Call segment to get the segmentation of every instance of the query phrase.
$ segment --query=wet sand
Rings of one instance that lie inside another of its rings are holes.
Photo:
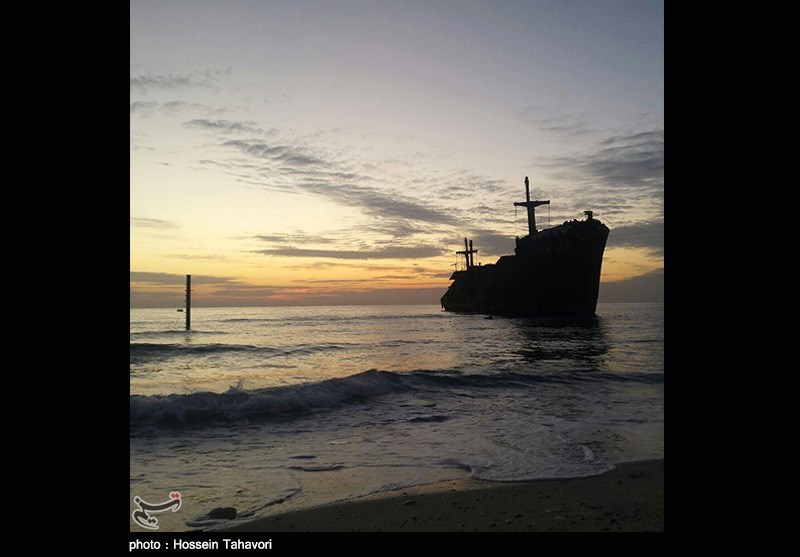
[[[618,464],[616,469],[603,475],[586,478],[510,483],[498,483],[473,480],[457,480],[405,489],[398,492],[374,495],[352,501],[274,515],[238,525],[226,531],[286,532],[319,531],[506,531],[548,532],[553,531],[664,531],[664,460],[660,459]]]

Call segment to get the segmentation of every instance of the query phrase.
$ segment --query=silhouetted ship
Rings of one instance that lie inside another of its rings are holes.
[[[441,299],[441,305],[446,311],[463,312],[478,312],[499,315],[534,316],[565,315],[590,316],[595,314],[598,295],[601,266],[609,228],[594,218],[592,211],[584,211],[585,220],[571,220],[555,227],[536,231],[535,208],[542,205],[549,205],[551,201],[530,201],[529,179],[525,177],[526,201],[513,204],[527,208],[529,234],[516,240],[515,255],[504,255],[494,264],[475,266],[473,243],[465,238],[465,250],[455,252],[465,256],[466,270],[456,270],[450,278],[453,282]]]

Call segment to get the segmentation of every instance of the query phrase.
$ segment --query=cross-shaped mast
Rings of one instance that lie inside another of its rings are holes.
[[[472,240],[468,241],[466,237],[464,238],[465,244],[465,250],[461,251],[457,251],[456,254],[463,255],[465,256],[466,264],[467,269],[474,265],[474,259],[473,254],[478,252],[478,250],[473,249],[473,245]]]
[[[513,206],[522,206],[527,208],[528,221],[529,235],[532,236],[537,233],[535,219],[535,207],[546,204],[550,205],[550,200],[540,201],[541,200],[530,201],[529,180],[526,175],[525,180],[526,202],[515,202]]]

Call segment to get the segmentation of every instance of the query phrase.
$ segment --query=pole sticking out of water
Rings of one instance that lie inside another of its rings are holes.
[[[186,301],[185,316],[186,318],[185,327],[187,331],[190,330],[191,324],[191,275],[187,273],[186,278]]]

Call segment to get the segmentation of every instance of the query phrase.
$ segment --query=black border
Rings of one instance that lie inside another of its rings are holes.
[[[77,97],[89,95],[92,99],[84,108],[93,112],[88,137],[102,138],[91,146],[93,154],[75,155],[78,164],[71,169],[97,165],[99,174],[89,172],[92,191],[84,194],[100,197],[100,208],[92,201],[93,211],[82,205],[84,220],[72,223],[70,229],[84,239],[80,260],[93,270],[90,277],[78,276],[74,282],[85,287],[85,298],[75,304],[90,300],[97,304],[99,314],[88,318],[103,329],[103,345],[112,349],[99,352],[86,383],[100,382],[101,387],[88,397],[94,404],[81,419],[87,424],[100,419],[104,427],[92,433],[90,425],[80,428],[97,459],[89,468],[82,491],[93,493],[118,484],[120,493],[114,488],[105,499],[116,509],[116,500],[129,498],[129,399],[129,378],[115,370],[124,369],[130,351],[121,342],[125,324],[112,325],[124,300],[130,268],[121,246],[124,241],[130,247],[129,224],[117,215],[127,192],[129,208],[130,161],[124,119],[130,124],[129,112],[125,114],[124,85],[122,72],[103,68],[127,52],[130,61],[129,40],[116,25],[107,25],[84,38],[79,56],[82,68],[96,68],[102,76],[90,87],[71,92]],[[697,287],[683,271],[700,261],[691,258],[692,251],[680,230],[682,221],[695,220],[698,211],[686,207],[680,199],[680,181],[689,179],[684,163],[687,127],[702,116],[690,108],[688,118],[684,111],[694,103],[679,84],[693,55],[677,52],[672,43],[679,37],[667,32],[665,46],[671,48],[665,56],[665,126],[669,140],[665,156],[665,180],[678,191],[665,196],[665,209],[671,224],[665,226],[665,246],[669,267],[665,276],[665,366],[676,373],[665,385],[665,413],[669,415],[669,428],[665,427],[665,444],[670,446],[671,453],[687,443],[690,427],[676,412],[686,399],[682,390],[689,387],[690,380],[677,376],[693,357],[677,347],[699,332],[700,326],[684,328],[684,324],[693,322],[693,310],[684,295]],[[272,540],[274,551],[380,550],[388,536],[403,536],[401,550],[420,550],[427,535],[410,537],[410,533],[270,533],[160,532],[131,532],[129,502],[121,511],[93,513],[86,530],[113,536],[112,545],[125,551],[125,542],[116,538],[126,534],[129,541],[159,540],[163,545],[175,539],[202,540],[228,538],[253,541]],[[670,503],[681,508],[683,516],[670,515],[670,528],[680,529],[705,515],[704,509],[686,506],[696,485],[679,486],[677,478],[670,485]],[[497,551],[496,538],[467,533],[447,536],[446,542],[450,550]],[[682,26],[674,21],[690,15],[671,5],[664,15],[670,29]],[[670,466],[682,483],[693,471],[683,469],[677,452]],[[102,253],[102,244],[110,243],[119,248],[113,253]],[[75,268],[69,253],[62,268]],[[114,21],[130,16],[120,9],[121,14],[111,16]],[[117,426],[125,435],[107,435],[106,431],[117,431]],[[76,183],[79,192],[84,188]]]

